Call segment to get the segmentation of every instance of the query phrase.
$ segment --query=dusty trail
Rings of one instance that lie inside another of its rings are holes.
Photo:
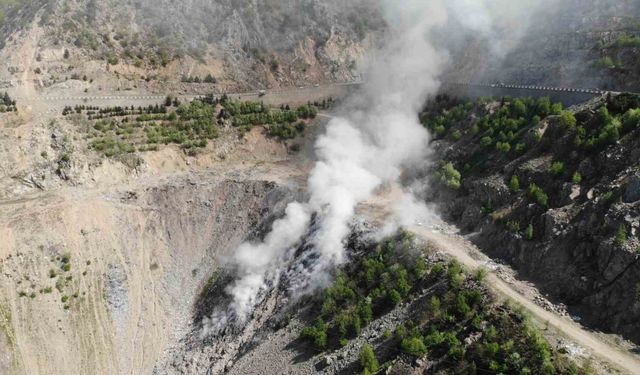
[[[516,302],[531,314],[537,321],[547,323],[569,339],[589,350],[592,354],[628,374],[640,374],[640,357],[631,353],[623,351],[605,342],[596,335],[571,320],[548,311],[539,306],[526,296],[517,291],[514,287],[505,282],[492,271],[488,270],[486,280],[486,284],[499,295]],[[432,244],[438,249],[447,253],[455,258],[468,268],[473,271],[483,267],[489,258],[480,254],[475,257],[470,253],[478,254],[479,252],[476,247],[466,240],[458,236],[431,228],[420,226],[413,226],[408,229],[424,240]]]
[[[198,94],[178,94],[171,92],[164,93],[140,91],[133,91],[128,93],[118,92],[101,92],[97,94],[74,93],[56,90],[37,92],[33,86],[33,82],[29,80],[29,68],[24,72],[22,80],[26,83],[15,91],[14,96],[18,102],[27,105],[35,103],[46,103],[47,106],[52,107],[83,105],[112,106],[118,105],[123,106],[144,106],[157,104],[163,102],[167,95],[177,96],[181,101],[190,101],[202,96]],[[313,86],[289,87],[270,90],[263,92],[257,91],[226,93],[230,98],[244,100],[260,101],[270,105],[290,104],[295,105],[305,104],[309,101],[320,101],[324,99],[341,97],[352,88],[356,88],[362,83],[358,82],[349,82],[318,85]]]
[[[585,349],[591,354],[602,361],[625,374],[640,374],[640,356],[604,338],[575,322],[568,317],[546,310],[534,302],[534,297],[541,297],[538,291],[531,285],[521,280],[509,278],[508,282],[500,276],[500,272],[508,268],[502,266],[498,269],[488,266],[495,263],[466,238],[458,234],[458,229],[436,217],[424,218],[425,224],[417,222],[406,229],[438,250],[451,256],[473,272],[481,267],[487,271],[486,284],[498,297],[513,301],[528,311],[534,320],[542,326],[546,326],[553,329],[560,336]],[[358,209],[358,214],[379,225],[384,224],[388,218],[389,214],[402,196],[400,187],[392,186],[380,191],[378,195],[363,203]]]

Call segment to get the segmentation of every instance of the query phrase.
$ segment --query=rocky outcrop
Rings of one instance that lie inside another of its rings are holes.
[[[472,239],[489,255],[506,260],[525,278],[533,281],[556,301],[567,304],[571,313],[582,317],[582,323],[607,331],[620,334],[636,342],[640,342],[640,218],[640,186],[639,169],[640,129],[629,131],[615,144],[587,152],[574,146],[575,133],[560,130],[552,117],[541,139],[523,155],[513,158],[489,151],[479,151],[488,154],[482,168],[463,174],[462,189],[457,193],[445,190],[435,192],[431,199],[442,203],[441,207],[446,216],[460,224],[461,228],[473,234]],[[475,141],[463,139],[453,145],[440,139],[436,145],[444,150],[455,149],[444,153],[444,158],[461,166],[480,150]],[[576,115],[582,126],[592,126],[594,110],[602,104],[600,100],[580,109]],[[526,191],[533,182],[548,196],[548,207],[536,202]],[[509,191],[506,185],[514,175],[519,178],[520,192]],[[551,172],[551,164],[558,161],[564,162],[564,171],[555,175]],[[464,131],[464,125],[456,129]]]

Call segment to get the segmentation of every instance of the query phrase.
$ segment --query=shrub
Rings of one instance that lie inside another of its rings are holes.
[[[576,127],[577,121],[573,113],[568,111],[563,111],[560,116],[559,124],[562,129],[572,129]]]
[[[427,352],[427,348],[421,337],[411,337],[403,339],[400,346],[402,351],[407,354],[417,357],[421,357]]]
[[[545,97],[538,99],[536,105],[536,114],[542,118],[544,118],[551,114],[552,106],[550,99],[548,97]]]
[[[542,206],[546,207],[548,204],[548,197],[546,193],[539,187],[534,183],[532,183],[529,187],[528,194],[530,199],[534,200],[536,203]]]
[[[61,277],[56,280],[55,286],[58,291],[62,293],[64,289],[65,285],[65,281]]]
[[[596,141],[596,145],[608,144],[612,144],[618,141],[620,137],[620,129],[622,125],[618,119],[613,119],[611,122],[604,126],[598,135]]]
[[[601,106],[598,110],[596,114],[596,117],[600,126],[603,127],[612,123],[614,118],[610,115],[609,111],[606,106]]]
[[[622,117],[622,125],[625,130],[629,131],[639,127],[640,125],[640,108],[635,109],[629,109]]]
[[[518,192],[520,189],[520,185],[519,178],[516,176],[518,175],[513,175],[510,181],[509,185],[509,189],[514,193]]]
[[[507,142],[497,142],[496,145],[496,149],[501,152],[504,153],[509,153],[511,150],[511,145]]]
[[[327,342],[327,326],[322,319],[318,318],[313,326],[304,328],[301,334],[302,337],[311,340],[317,349],[322,349],[326,348]]]
[[[440,299],[436,296],[432,296],[429,302],[428,309],[429,313],[435,318],[439,318],[441,311],[441,303]]]
[[[388,293],[390,302],[393,306],[397,306],[402,300],[402,296],[401,295],[396,289],[392,290]]]
[[[577,185],[581,183],[582,181],[582,177],[580,173],[576,171],[573,175],[572,178],[572,182]]]
[[[455,130],[452,134],[452,138],[456,141],[460,140],[462,136],[461,132],[459,130]]]
[[[550,171],[552,174],[556,176],[560,175],[565,172],[564,171],[565,167],[563,162],[554,162],[551,166]]]
[[[482,138],[481,139],[481,145],[484,147],[489,147],[493,144],[493,140],[490,136],[486,136]]]
[[[455,190],[460,189],[461,185],[461,176],[460,172],[456,170],[452,163],[447,163],[440,169],[440,181],[449,187]]]
[[[379,364],[372,347],[368,344],[364,344],[360,352],[359,357],[360,363],[363,369],[363,370],[367,370],[371,373],[377,372],[379,368]]]

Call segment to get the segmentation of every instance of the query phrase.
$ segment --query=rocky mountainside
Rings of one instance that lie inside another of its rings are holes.
[[[451,79],[460,81],[467,79],[475,81],[500,82],[514,84],[545,85],[563,87],[611,89],[621,91],[640,91],[640,72],[636,63],[640,48],[640,2],[636,0],[572,0],[568,1],[557,1],[535,13],[528,14],[526,18],[530,21],[526,34],[522,38],[510,31],[511,25],[506,22],[494,40],[475,40],[460,53],[461,58],[456,59],[454,68],[455,76]],[[494,57],[490,52],[498,41],[508,46],[505,56]]]
[[[37,74],[37,85],[47,87],[69,80],[101,81],[104,77],[110,82],[120,79],[124,81],[155,83],[166,91],[169,83],[181,83],[188,89],[202,85],[212,91],[237,90],[299,85],[314,83],[352,80],[358,76],[358,64],[368,49],[375,44],[385,25],[371,0],[343,1],[196,1],[118,1],[104,2],[93,0],[42,0],[21,11],[23,18],[13,18],[21,27],[5,27],[6,32],[23,30],[6,41],[15,48],[25,42],[24,38],[34,30],[38,30],[34,56],[37,62],[30,68]],[[17,62],[8,70],[21,70]],[[18,76],[9,76],[5,80],[15,80]],[[103,82],[102,89],[110,86]]]
[[[440,189],[433,190],[431,200],[444,203],[442,209],[446,216],[460,224],[486,253],[509,262],[525,277],[534,281],[559,302],[563,302],[587,324],[639,341],[638,319],[640,312],[640,277],[639,252],[640,156],[640,97],[625,94],[598,99],[563,112],[562,106],[543,99],[510,99],[459,104],[441,96],[422,117],[438,136],[434,145],[443,157],[435,175]]]
[[[387,34],[376,0],[28,0],[0,1],[0,203],[0,374],[71,374],[366,373],[504,373],[589,374],[589,362],[579,371],[584,356],[548,327],[502,300],[510,297],[482,279],[502,280],[492,271],[474,271],[486,261],[473,258],[474,272],[443,254],[447,246],[470,258],[464,237],[432,244],[424,234],[450,239],[456,234],[416,223],[418,239],[404,232],[381,241],[371,239],[375,223],[389,208],[385,197],[357,208],[372,216],[371,224],[357,224],[347,245],[350,263],[334,271],[331,287],[300,299],[294,292],[300,271],[314,262],[307,242],[294,249],[246,323],[216,331],[207,324],[218,307],[230,304],[226,289],[235,277],[225,260],[243,241],[260,238],[287,203],[303,195],[314,139],[342,97],[358,86],[335,84],[360,79],[360,62]],[[568,112],[548,101],[508,99],[465,104],[440,97],[421,117],[437,138],[433,145],[444,160],[435,170],[441,189],[431,192],[448,218],[460,224],[488,254],[509,260],[523,276],[539,283],[556,302],[565,302],[591,327],[601,327],[638,341],[639,271],[635,249],[638,245],[638,97],[625,95],[605,98]],[[544,24],[531,25],[537,32],[517,42],[502,66],[482,53],[485,40],[462,45],[469,59],[456,60],[451,69],[464,78],[575,85],[625,84],[634,88],[635,27],[630,17],[636,12],[631,1],[593,0],[578,13],[569,12],[579,4],[570,0],[560,13],[549,13]],[[525,290],[522,300],[537,298],[546,306],[555,306],[505,271],[507,279]],[[217,95],[248,90],[252,95]],[[592,61],[598,64],[569,65],[576,61]]]

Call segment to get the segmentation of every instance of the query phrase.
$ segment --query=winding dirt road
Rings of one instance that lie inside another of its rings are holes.
[[[511,285],[507,283],[490,270],[487,270],[486,285],[500,296],[516,302],[531,314],[533,318],[552,327],[572,341],[588,350],[593,355],[607,362],[624,373],[629,374],[640,374],[640,356],[616,348],[605,342],[599,337],[571,320],[548,311],[537,305],[529,298],[519,292]],[[472,271],[482,268],[490,258],[478,259],[484,257],[470,242],[458,236],[428,227],[420,226],[414,226],[407,229],[438,249],[452,256]]]

